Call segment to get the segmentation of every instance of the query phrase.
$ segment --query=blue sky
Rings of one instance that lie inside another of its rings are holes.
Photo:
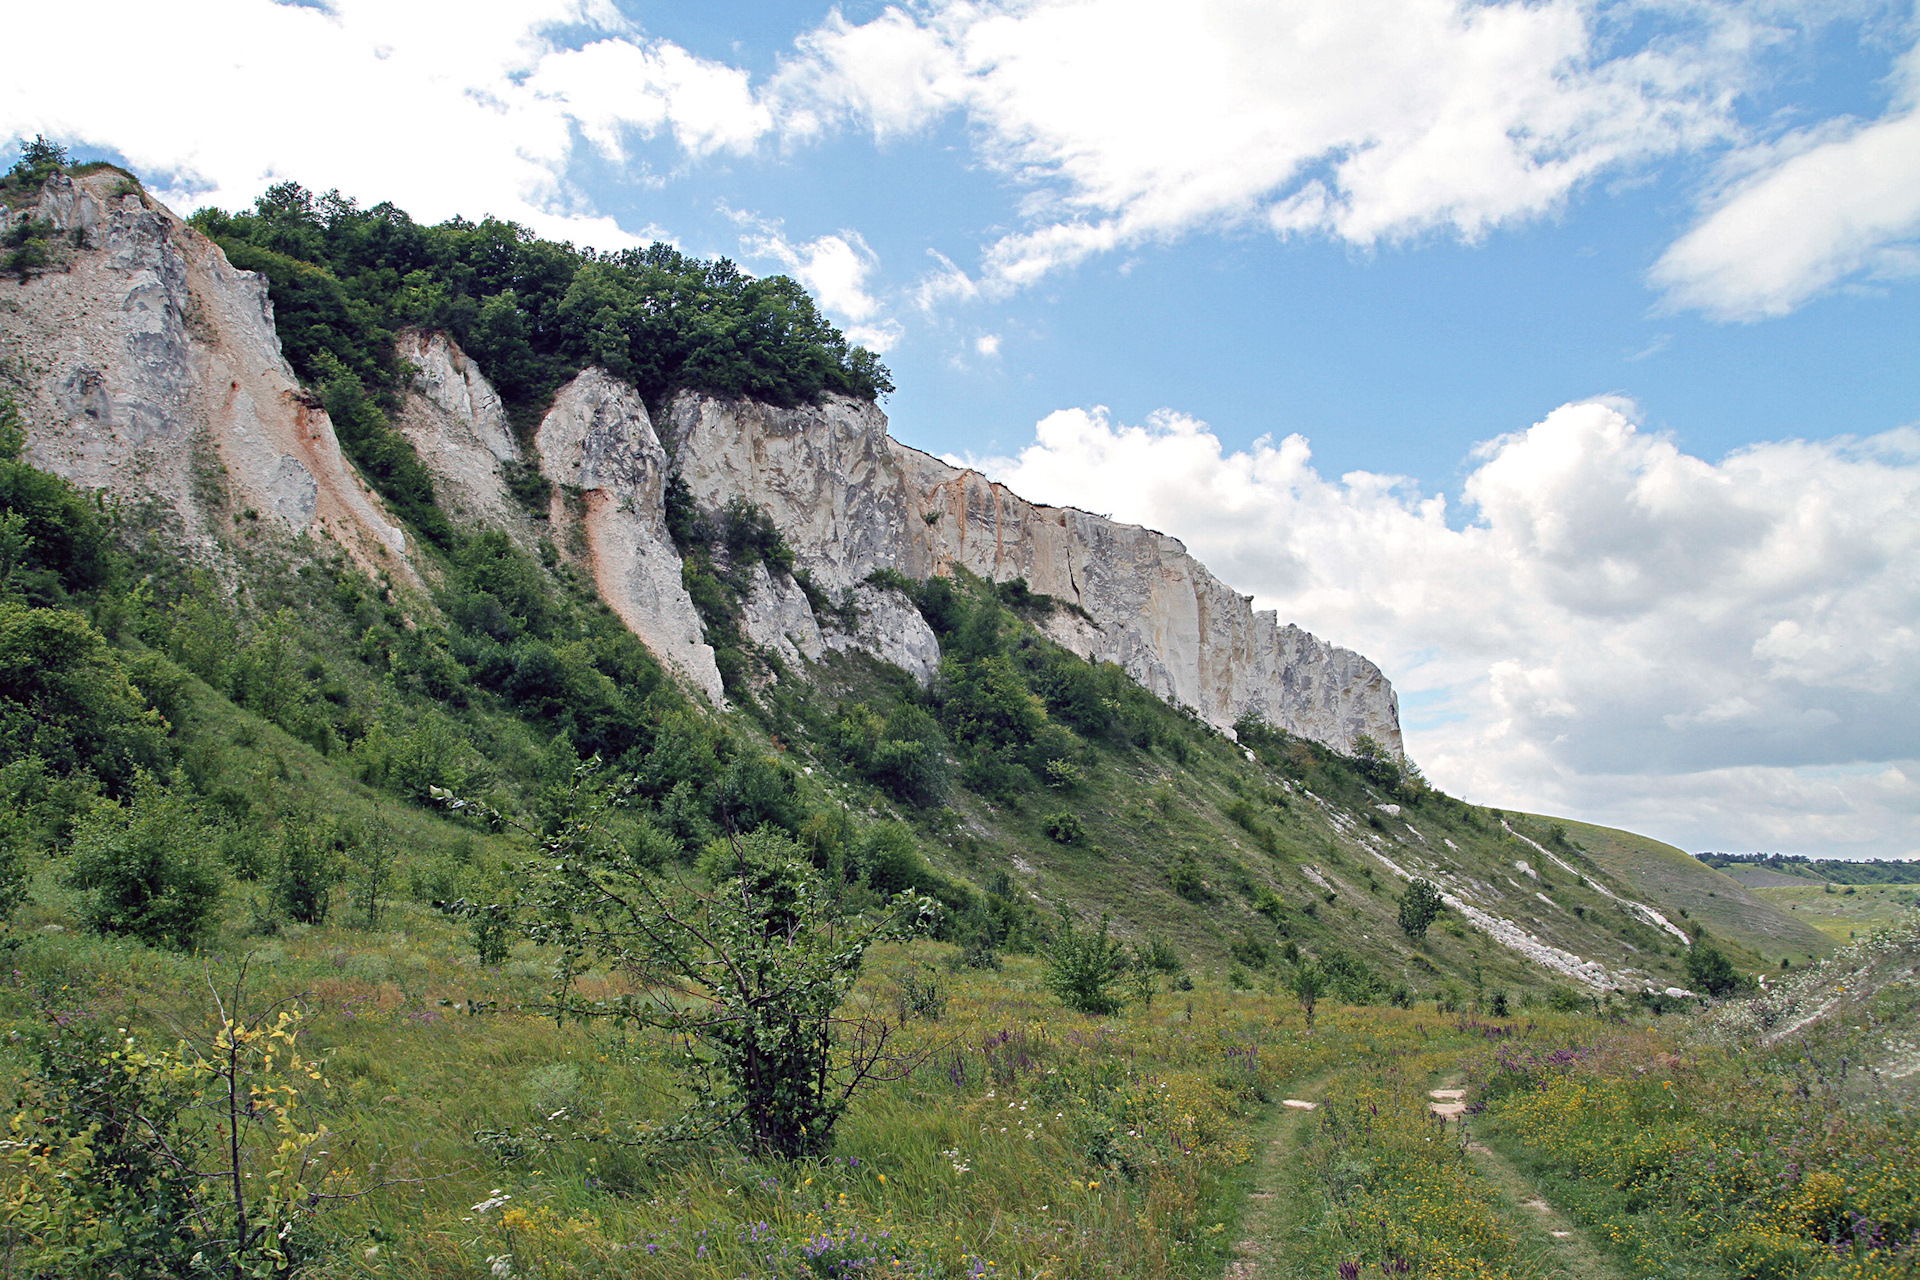
[[[1664,304],[1647,271],[1696,218],[1698,199],[1730,145],[1609,172],[1545,211],[1468,242],[1443,229],[1401,243],[1362,247],[1321,236],[1281,240],[1259,229],[1193,235],[1088,262],[1017,296],[923,316],[896,304],[906,333],[886,354],[902,388],[889,403],[898,435],[939,451],[986,452],[1023,445],[1036,419],[1064,404],[1107,404],[1128,421],[1170,404],[1205,419],[1231,447],[1268,433],[1305,432],[1327,471],[1390,470],[1453,488],[1473,445],[1577,397],[1622,393],[1638,400],[1648,423],[1708,458],[1753,440],[1875,432],[1920,420],[1920,312],[1910,291],[1865,281],[1768,322],[1725,323]],[[631,227],[655,221],[701,251],[741,255],[737,228],[720,207],[778,218],[794,243],[852,229],[876,252],[885,285],[908,291],[927,269],[930,248],[969,268],[997,229],[1017,224],[1024,187],[983,163],[958,115],[883,145],[857,133],[692,169],[662,190],[607,200]],[[1749,125],[1782,118],[1804,123],[1885,113],[1900,45],[1889,36],[1889,10],[1863,8],[1764,60],[1737,112]],[[651,34],[767,78],[826,14],[827,6],[624,4],[623,10]],[[658,173],[685,165],[669,138],[635,148]],[[997,359],[980,359],[970,345],[986,333],[1001,337]],[[854,25],[880,16],[883,4],[840,6]]]
[[[1920,28],[1912,5],[1865,0],[1345,0],[945,0],[844,4],[203,0],[170,10],[110,0],[80,79],[49,59],[0,86],[0,136],[40,133],[134,166],[177,207],[243,205],[279,178],[400,204],[425,219],[493,213],[602,248],[656,237],[804,280],[847,331],[882,349],[900,387],[886,404],[899,439],[982,467],[1035,499],[1081,505],[1177,533],[1222,577],[1310,629],[1377,659],[1404,694],[1411,750],[1440,784],[1478,800],[1631,825],[1690,847],[1903,856],[1920,853],[1920,638]]]

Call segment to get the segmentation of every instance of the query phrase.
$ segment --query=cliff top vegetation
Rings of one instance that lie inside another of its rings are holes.
[[[695,389],[792,406],[833,392],[871,400],[892,390],[888,371],[871,351],[852,345],[819,311],[802,286],[787,276],[753,277],[729,261],[696,259],[662,243],[609,253],[542,239],[524,226],[491,218],[423,225],[389,202],[366,208],[334,191],[321,197],[290,181],[273,187],[247,212],[198,211],[190,222],[221,245],[235,265],[267,276],[285,353],[303,380],[316,383],[344,369],[374,388],[390,386],[397,375],[392,352],[393,331],[408,325],[448,330],[479,361],[509,406],[536,412],[568,377],[589,364],[604,367],[657,403],[678,389]]]

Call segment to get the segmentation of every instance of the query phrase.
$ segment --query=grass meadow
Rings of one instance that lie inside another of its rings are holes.
[[[442,916],[400,905],[385,930],[292,927],[216,955],[183,955],[41,925],[16,946],[0,997],[10,1054],[44,1026],[92,1023],[155,1046],[210,1018],[212,989],[232,989],[239,955],[248,956],[247,1000],[298,1005],[302,1051],[325,1067],[298,1099],[305,1126],[325,1125],[329,1195],[303,1218],[304,1275],[334,1277],[1212,1277],[1544,1277],[1569,1274],[1565,1240],[1540,1229],[1515,1186],[1534,1189],[1621,1275],[1836,1278],[1912,1274],[1920,1201],[1913,1114],[1899,1080],[1873,1087],[1872,1027],[1912,1026],[1911,929],[1866,1005],[1847,1007],[1848,1042],[1819,1029],[1769,1043],[1784,1018],[1836,998],[1805,970],[1801,1004],[1767,1019],[1763,1002],[1733,1002],[1714,1014],[1654,1018],[1520,1010],[1515,1018],[1323,1004],[1310,1034],[1294,1001],[1276,990],[1230,990],[1208,978],[1110,1018],[1068,1013],[1046,991],[1038,959],[1009,955],[999,971],[956,969],[956,948],[928,941],[877,949],[854,1000],[906,1016],[912,1072],[864,1095],[841,1123],[830,1156],[787,1164],[749,1159],[729,1145],[633,1145],[684,1104],[673,1065],[681,1046],[545,1018],[546,964],[523,943],[504,965],[480,968],[464,935]],[[1287,1206],[1284,1236],[1249,1242],[1243,1218],[1255,1177]],[[17,1237],[33,1180],[13,1161],[0,1226]],[[1449,1123],[1429,1112],[1430,1089],[1464,1088],[1468,1114]],[[1280,1106],[1290,1096],[1321,1104],[1306,1117]]]

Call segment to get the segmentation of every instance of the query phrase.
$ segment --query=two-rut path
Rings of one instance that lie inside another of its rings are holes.
[[[1295,1096],[1274,1107],[1257,1134],[1248,1202],[1237,1241],[1222,1273],[1222,1280],[1290,1280],[1301,1273],[1289,1263],[1304,1250],[1297,1234],[1311,1228],[1319,1200],[1299,1184],[1298,1165],[1292,1158],[1301,1147],[1331,1075],[1292,1085]],[[1522,1251],[1535,1265],[1523,1269],[1542,1280],[1624,1280],[1624,1272],[1577,1227],[1549,1204],[1536,1185],[1506,1158],[1484,1143],[1469,1141],[1466,1153],[1498,1197],[1500,1209],[1521,1240],[1533,1246]],[[1453,1126],[1461,1124],[1462,1105],[1457,1076],[1438,1082],[1430,1094],[1430,1108]]]

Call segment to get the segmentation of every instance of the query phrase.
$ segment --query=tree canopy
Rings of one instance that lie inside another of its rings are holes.
[[[423,225],[389,202],[366,208],[334,191],[321,197],[290,181],[274,186],[246,213],[200,210],[191,221],[224,248],[235,265],[267,276],[287,357],[303,379],[316,383],[346,371],[371,388],[392,382],[392,333],[407,324],[447,330],[473,355],[509,404],[539,406],[564,379],[586,365],[602,365],[655,401],[687,387],[793,405],[835,392],[870,399],[893,389],[887,370],[870,351],[850,345],[791,277],[753,277],[729,261],[692,258],[665,244],[607,253],[542,239],[524,226],[491,218]]]

